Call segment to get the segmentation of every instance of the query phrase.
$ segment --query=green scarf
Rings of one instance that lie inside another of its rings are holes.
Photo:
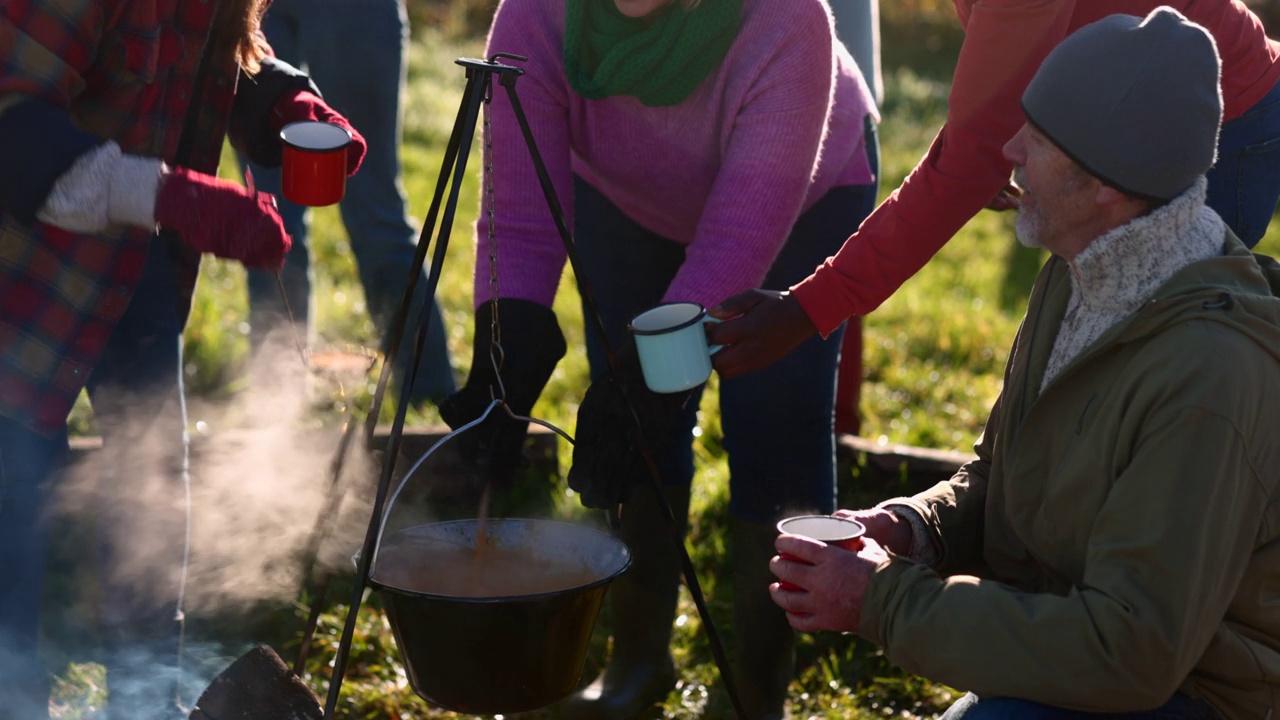
[[[683,102],[721,62],[736,37],[739,28],[742,0],[702,0],[689,10],[682,0],[675,0],[646,17],[632,18],[622,15],[612,0],[565,0],[566,14],[564,57],[567,76],[571,87],[583,97],[595,100],[617,95],[631,95],[650,107],[671,106]]]

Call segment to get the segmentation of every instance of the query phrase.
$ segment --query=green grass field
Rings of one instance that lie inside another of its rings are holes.
[[[889,442],[967,451],[977,436],[1000,387],[1002,369],[1031,284],[1044,256],[1017,245],[1012,232],[1013,216],[984,212],[973,220],[934,260],[866,321],[861,434]],[[795,718],[934,718],[951,700],[952,691],[894,669],[876,648],[851,636],[823,634],[800,639],[801,673],[791,688]],[[885,28],[886,97],[881,128],[884,195],[915,165],[943,120],[957,29],[944,21],[923,33],[900,24]],[[483,45],[474,37],[459,39],[419,26],[412,46],[403,157],[405,182],[415,219],[425,217],[465,79],[454,58],[480,54]],[[245,379],[248,352],[244,274],[235,264],[207,261],[187,334],[189,391],[204,409],[239,401],[253,389]],[[726,463],[720,443],[719,414],[710,391],[703,405],[696,451],[699,464],[688,544],[719,629],[732,640],[727,578],[721,565],[727,516]],[[430,709],[410,691],[384,617],[373,600],[363,605],[339,714],[346,718],[442,718],[454,715]],[[313,256],[317,265],[316,330],[322,341],[377,345],[377,334],[365,315],[352,257],[336,209],[313,212]],[[470,362],[472,249],[471,226],[477,211],[478,142],[439,287],[454,363],[461,374]],[[673,640],[681,682],[664,707],[666,718],[719,717],[729,714],[698,614],[686,592]],[[587,384],[581,317],[571,279],[566,275],[555,307],[571,347],[532,414],[572,432],[576,410]],[[76,663],[59,674],[55,717],[88,718],[102,699],[101,673],[92,663]],[[346,607],[335,603],[323,617],[306,678],[322,698]],[[306,610],[302,604],[276,609],[275,639],[288,659]],[[556,514],[573,519],[583,513],[560,479],[549,489]],[[850,503],[875,501],[877,490],[859,486],[857,476],[842,477],[841,497]],[[72,426],[81,433],[93,429],[88,406],[79,406]],[[370,386],[348,388],[356,408],[367,408]],[[439,418],[430,410],[410,412],[410,424],[435,424]],[[604,632],[599,633],[586,675],[599,668]],[[1259,249],[1275,254],[1280,248],[1275,230]],[[314,417],[333,423],[333,410],[321,406]],[[561,444],[560,468],[568,467],[568,448]],[[236,177],[228,154],[223,175]]]

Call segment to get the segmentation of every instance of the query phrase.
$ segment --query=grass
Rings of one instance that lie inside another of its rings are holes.
[[[974,441],[999,390],[1006,353],[1043,254],[1020,247],[1012,237],[1012,216],[984,212],[974,219],[933,260],[866,321],[861,434],[889,442],[965,451]],[[800,637],[800,674],[792,686],[793,714],[807,718],[935,718],[954,696],[951,690],[895,669],[877,648],[854,637],[825,633]],[[896,186],[922,155],[944,118],[949,74],[958,36],[954,21],[929,24],[926,35],[886,13],[886,96],[882,122],[883,195]],[[474,35],[452,36],[420,27],[411,46],[403,158],[405,184],[415,218],[425,217],[465,80],[454,58],[479,54],[483,48]],[[201,402],[191,421],[206,419],[201,413],[254,392],[246,377],[248,346],[243,272],[234,264],[207,260],[186,338],[188,392]],[[729,579],[721,562],[727,521],[727,471],[713,391],[703,403],[696,449],[699,464],[688,544],[718,627],[731,642]],[[348,718],[442,718],[454,715],[427,707],[409,688],[383,614],[372,596],[360,612],[339,715]],[[315,328],[321,340],[376,346],[379,337],[366,316],[350,249],[334,208],[314,211],[312,241],[317,271]],[[439,290],[455,365],[461,374],[470,363],[472,250],[471,230],[477,202],[478,141],[472,154]],[[700,619],[687,593],[683,593],[673,641],[681,682],[663,707],[666,718],[716,717],[726,708]],[[567,272],[555,307],[571,348],[534,409],[533,415],[570,431],[588,378],[577,297]],[[101,669],[89,662],[72,662],[58,673],[54,717],[69,720],[90,717],[103,700]],[[339,603],[330,606],[321,621],[305,677],[322,698],[347,607]],[[305,597],[277,608],[265,631],[288,659],[305,614]],[[862,483],[857,470],[841,478],[841,505],[856,506],[874,502],[891,490]],[[559,476],[549,484],[549,500],[557,516],[582,519],[583,513]],[[603,623],[595,639],[586,678],[599,669],[605,638]],[[83,403],[73,415],[73,432],[91,432],[91,413]],[[436,424],[434,409],[411,410],[410,424]],[[371,387],[349,387],[356,408],[367,408]],[[1275,254],[1280,248],[1274,229],[1259,249]],[[568,449],[562,442],[559,466],[568,467]],[[322,421],[333,422],[332,410],[316,411]],[[347,600],[341,588],[329,597]]]

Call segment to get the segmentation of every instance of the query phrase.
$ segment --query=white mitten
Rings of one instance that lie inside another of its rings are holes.
[[[72,166],[59,177],[37,216],[41,221],[72,232],[85,233],[100,233],[113,223],[151,229],[155,227],[155,204],[160,177],[165,171],[164,163],[158,159],[125,154],[115,142],[109,141],[78,158]]]

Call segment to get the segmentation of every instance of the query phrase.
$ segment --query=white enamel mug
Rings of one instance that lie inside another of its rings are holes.
[[[710,356],[721,349],[720,345],[707,346],[704,324],[720,322],[707,314],[706,308],[694,302],[676,302],[659,305],[633,318],[628,327],[634,336],[640,363],[646,385],[655,393],[674,393],[691,389],[707,381],[712,371]]]

